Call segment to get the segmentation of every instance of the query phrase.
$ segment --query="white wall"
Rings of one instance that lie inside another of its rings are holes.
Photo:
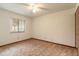
[[[52,42],[53,42],[66,45],[73,46],[74,48],[75,44],[75,16],[74,18],[75,14],[75,10],[74,8],[72,9],[66,10],[58,12],[45,15],[39,17],[34,19],[33,20],[27,17],[17,14],[11,12],[1,9],[0,10],[0,46],[3,45],[11,43],[22,40],[27,39],[32,37],[35,38],[45,40]],[[26,20],[25,33],[10,33],[10,21],[12,18],[16,18],[17,17],[23,19],[25,19]],[[31,33],[32,31],[32,35]]]
[[[31,19],[27,17],[17,14],[16,14],[12,12],[7,11],[3,9],[0,9],[0,46],[3,45],[11,43],[22,40],[26,39],[31,38]],[[10,20],[13,18],[17,18],[17,17],[21,19],[25,19],[26,21],[25,28],[26,26],[25,31],[24,33],[10,33]]]
[[[49,14],[42,16],[39,17],[32,20],[33,21],[32,25],[32,29],[33,33],[32,31],[32,37],[39,39],[46,40],[48,41],[57,43],[66,45],[73,46],[74,48],[75,44],[75,9],[74,8],[72,9],[66,10],[54,13]]]

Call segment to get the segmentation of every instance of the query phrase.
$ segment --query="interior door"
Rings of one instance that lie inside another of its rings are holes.
[[[75,22],[76,26],[76,47],[79,48],[79,6],[76,11],[75,17],[76,19],[76,24]]]

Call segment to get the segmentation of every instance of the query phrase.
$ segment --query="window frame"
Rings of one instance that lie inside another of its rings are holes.
[[[22,19],[17,19],[17,18],[14,18],[11,20],[10,31],[11,33],[22,33],[25,32],[25,20],[22,20]],[[14,27],[14,29],[16,29],[16,27],[17,27],[17,30],[13,30],[13,27]],[[22,24],[19,23],[21,22]],[[23,28],[23,31],[22,31]],[[15,26],[14,25],[15,24]],[[15,27],[15,26],[17,26]],[[21,27],[19,28],[19,27]],[[23,26],[23,27],[22,27]],[[21,28],[21,29],[20,29]]]

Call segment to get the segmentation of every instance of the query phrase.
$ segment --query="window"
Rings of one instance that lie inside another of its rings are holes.
[[[25,30],[25,20],[16,19],[12,19],[11,24],[11,32],[24,32]]]
[[[19,32],[23,32],[24,30],[24,20],[19,20]]]

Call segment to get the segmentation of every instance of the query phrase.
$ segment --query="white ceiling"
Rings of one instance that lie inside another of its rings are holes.
[[[2,8],[16,13],[27,16],[34,18],[32,17],[37,17],[48,13],[52,13],[60,11],[67,9],[69,9],[75,7],[75,3],[38,3],[39,7],[40,8],[42,9],[38,9],[40,10],[35,13],[34,14],[30,8],[29,4],[27,3],[0,3],[0,8]]]

